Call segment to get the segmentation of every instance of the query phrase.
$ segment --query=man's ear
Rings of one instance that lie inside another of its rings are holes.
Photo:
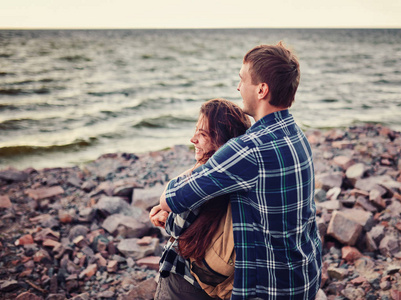
[[[269,88],[267,84],[268,83],[259,83],[258,86],[258,99],[263,99],[267,98],[267,96],[269,92]]]

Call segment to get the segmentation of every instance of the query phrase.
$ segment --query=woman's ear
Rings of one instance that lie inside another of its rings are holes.
[[[258,86],[258,99],[266,99],[269,92],[269,88],[267,84],[268,83],[259,83]]]

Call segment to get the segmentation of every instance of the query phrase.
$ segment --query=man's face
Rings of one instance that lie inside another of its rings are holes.
[[[252,80],[250,72],[250,63],[243,64],[239,74],[240,80],[237,89],[240,93],[243,99],[243,112],[253,117],[255,116],[256,112],[257,99],[257,95],[258,85],[252,84]]]

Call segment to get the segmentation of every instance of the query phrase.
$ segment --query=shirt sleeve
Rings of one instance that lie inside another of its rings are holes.
[[[194,170],[190,176],[184,179],[178,178],[171,181],[168,185],[166,192],[166,201],[173,213],[180,213],[189,210],[193,210],[202,205],[205,201],[218,196],[239,191],[246,191],[250,189],[255,185],[258,174],[257,159],[254,155],[253,148],[248,146],[239,139],[232,139],[218,150],[208,161],[207,163]]]
[[[183,234],[188,227],[195,221],[199,214],[199,213],[199,209],[194,210],[189,210],[179,214],[171,213],[169,215],[166,222],[166,226],[165,229],[167,233],[176,239],[182,234]]]

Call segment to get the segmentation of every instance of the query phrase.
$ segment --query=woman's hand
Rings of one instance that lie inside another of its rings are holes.
[[[165,225],[169,212],[163,210],[160,205],[155,205],[151,210],[149,214],[150,222],[151,220],[152,224],[158,227],[166,228],[165,227]]]

